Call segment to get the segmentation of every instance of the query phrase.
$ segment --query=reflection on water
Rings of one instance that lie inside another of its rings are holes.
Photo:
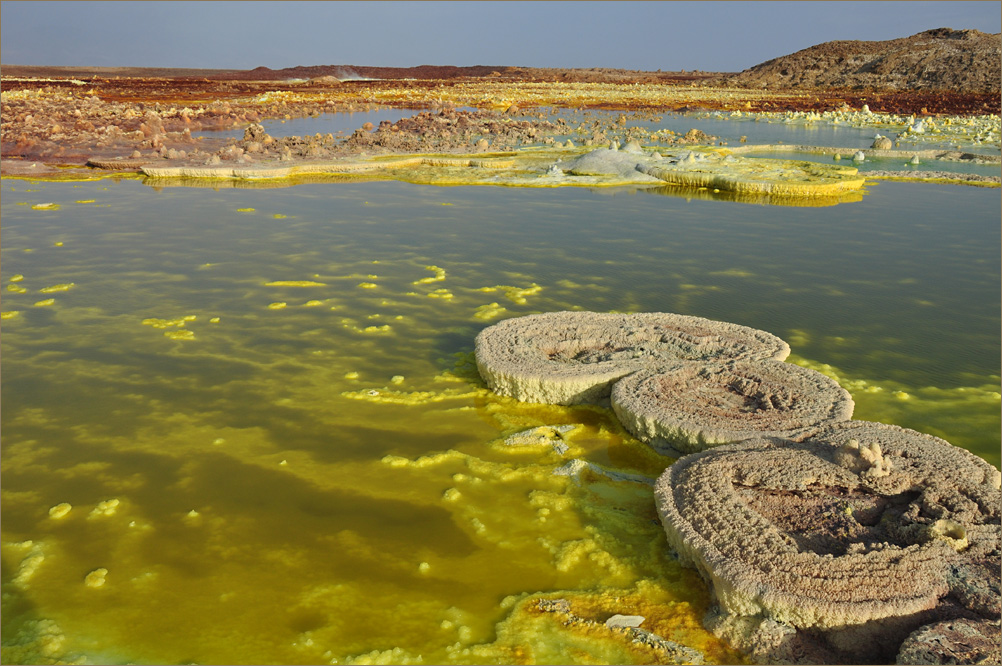
[[[637,662],[653,658],[595,631],[575,633],[533,605],[536,598],[564,598],[599,622],[615,613],[645,615],[648,629],[724,663],[738,659],[700,626],[709,598],[700,580],[668,555],[648,487],[588,473],[578,478],[553,473],[575,457],[615,470],[654,477],[667,463],[623,432],[607,409],[520,404],[491,394],[478,379],[471,357],[475,333],[500,318],[563,309],[678,312],[754,326],[786,338],[797,362],[831,373],[854,394],[857,418],[891,422],[943,437],[999,465],[1000,263],[997,191],[925,184],[878,183],[860,200],[821,209],[765,206],[616,190],[433,187],[394,182],[304,184],[284,189],[152,189],[137,182],[45,183],[3,180],[3,560],[5,661],[39,662],[57,658],[166,663],[332,663]],[[565,451],[505,446],[503,436],[542,424],[576,424]]]
[[[963,151],[995,156],[999,155],[997,119],[993,125],[995,140],[982,144],[973,144],[974,130],[968,135],[966,129],[940,121],[945,134],[898,137],[907,125],[907,116],[892,116],[901,122],[878,130],[871,126],[858,126],[844,120],[836,123],[823,119],[788,118],[781,114],[730,114],[726,112],[669,112],[658,115],[629,113],[627,126],[616,122],[624,113],[617,111],[544,108],[530,110],[543,114],[550,122],[565,121],[568,133],[553,135],[555,139],[581,142],[596,130],[604,130],[607,136],[625,142],[628,128],[639,128],[651,133],[666,131],[682,136],[692,129],[703,131],[717,142],[732,146],[763,144],[821,146],[858,149],[869,149],[878,133],[897,140],[896,147],[901,150],[957,150],[961,141]],[[325,113],[303,118],[267,119],[260,121],[266,132],[276,138],[322,134],[349,135],[368,122],[375,127],[383,121],[395,122],[422,112],[438,113],[427,109],[381,108],[347,113]],[[980,165],[934,162],[944,169],[998,175],[998,164],[986,170]],[[232,130],[197,132],[194,136],[241,139],[245,128]],[[889,164],[878,168],[901,169],[900,160],[887,160]],[[479,111],[471,107],[456,107],[460,111]],[[910,165],[904,168],[923,170],[923,165]]]

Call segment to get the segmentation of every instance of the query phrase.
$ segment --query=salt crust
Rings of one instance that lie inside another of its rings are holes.
[[[684,362],[670,367],[637,372],[617,382],[612,390],[611,403],[616,415],[627,430],[660,452],[677,457],[678,452],[690,452],[725,443],[734,442],[757,436],[772,436],[800,440],[818,430],[819,426],[851,418],[854,404],[850,394],[835,381],[814,370],[776,361],[738,362],[723,363]]]
[[[627,375],[647,367],[669,364],[679,360],[764,359],[784,360],[789,353],[789,345],[772,334],[744,326],[678,314],[660,313],[621,314],[565,311],[508,319],[483,330],[476,338],[476,358],[479,372],[493,392],[522,401],[566,405],[601,401],[609,396],[612,383]]]
[[[908,633],[930,622],[975,614],[998,618],[999,521],[1002,510],[998,471],[976,456],[935,437],[880,423],[847,421],[800,443],[776,438],[752,439],[685,456],[666,470],[655,484],[655,499],[669,544],[684,563],[695,567],[710,584],[719,607],[711,628],[741,648],[765,659],[790,659],[790,645],[810,632],[810,644],[823,647],[831,659],[887,659],[879,650],[896,649]],[[777,625],[773,642],[762,642],[767,626]]]

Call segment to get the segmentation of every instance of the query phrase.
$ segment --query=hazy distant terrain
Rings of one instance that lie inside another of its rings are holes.
[[[81,67],[55,67],[3,65],[3,75],[13,77],[71,76],[80,78],[97,77],[204,78],[222,80],[282,81],[326,77],[342,79],[418,79],[492,78],[546,81],[611,83],[695,83],[774,89],[804,88],[949,91],[960,92],[999,92],[1002,81],[1002,35],[969,30],[939,28],[903,38],[885,41],[834,41],[821,44],[756,65],[739,73],[659,70],[655,72],[604,68],[557,69],[495,65],[458,66],[444,65],[425,65],[414,67],[375,67],[360,65],[319,65],[274,69],[263,66],[249,70]]]

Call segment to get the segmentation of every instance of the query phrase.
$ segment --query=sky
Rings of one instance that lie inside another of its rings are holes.
[[[940,27],[1002,32],[1002,3],[995,1],[712,1],[581,2],[509,1],[398,2],[140,1],[89,2],[90,1],[0,1],[0,63],[28,65],[163,67],[231,69],[283,68],[301,65],[353,65],[407,67],[419,65],[481,65],[576,68],[602,67],[646,70],[735,72],[829,40],[889,40]]]

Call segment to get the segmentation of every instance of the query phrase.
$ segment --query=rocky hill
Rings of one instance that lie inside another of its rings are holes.
[[[821,88],[901,90],[949,90],[957,92],[999,92],[1002,85],[1002,35],[982,33],[976,30],[958,30],[939,28],[908,37],[885,41],[865,41],[853,40],[828,42],[768,61],[723,79],[726,84],[771,89],[794,88]]]

